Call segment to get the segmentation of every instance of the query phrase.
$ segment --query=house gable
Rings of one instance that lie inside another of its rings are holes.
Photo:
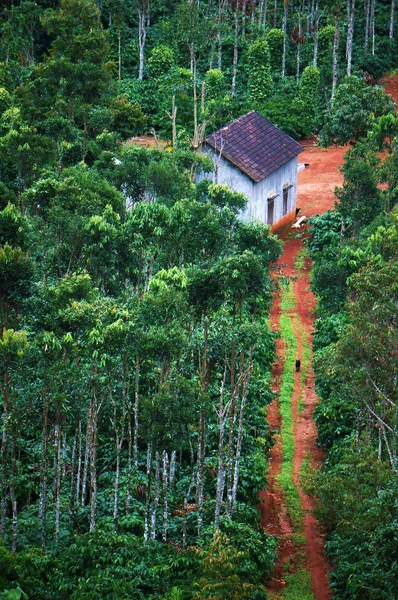
[[[253,182],[257,183],[281,167],[302,152],[303,148],[298,143],[285,133],[276,127],[259,113],[255,111],[251,111],[227,126],[213,133],[206,138],[205,142],[212,147],[217,155],[221,155],[247,175]]]

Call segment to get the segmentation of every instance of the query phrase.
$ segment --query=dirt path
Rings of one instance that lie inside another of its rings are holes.
[[[314,376],[310,359],[304,378],[299,372],[294,374],[294,389],[291,399],[291,413],[293,420],[293,432],[295,445],[292,478],[299,495],[304,517],[302,527],[305,543],[299,541],[288,513],[285,496],[279,483],[283,458],[283,441],[280,434],[282,423],[278,396],[269,407],[268,420],[271,431],[276,431],[275,444],[270,453],[269,481],[268,490],[260,495],[262,506],[261,521],[265,531],[280,538],[277,566],[267,589],[272,600],[283,599],[289,587],[289,576],[301,569],[309,573],[312,591],[308,594],[298,588],[291,589],[289,598],[301,599],[311,597],[317,600],[327,600],[331,598],[327,577],[329,567],[325,557],[322,531],[312,513],[312,500],[303,492],[300,477],[304,461],[315,467],[321,464],[323,457],[316,443],[317,435],[313,412],[318,400],[314,390]],[[297,256],[303,249],[303,241],[300,237],[287,237],[283,254],[277,265],[275,277],[293,282],[295,306],[286,311],[281,310],[281,290],[275,293],[270,318],[271,326],[274,331],[280,331],[281,316],[286,314],[290,318],[297,346],[297,357],[302,356],[304,346],[311,348],[311,337],[313,330],[315,299],[309,287],[310,262],[307,258],[298,270]],[[307,144],[299,160],[310,165],[298,176],[298,188],[297,207],[301,209],[299,215],[309,217],[326,212],[334,207],[334,189],[344,181],[338,169],[348,148],[336,148],[322,149]],[[281,385],[288,349],[283,339],[279,338],[277,342],[277,357],[273,367],[272,378],[272,390],[277,394],[281,391]],[[398,104],[398,74],[384,78],[380,81]]]
[[[280,540],[278,564],[268,588],[271,598],[282,598],[289,574],[299,567],[310,573],[314,600],[329,600],[330,596],[327,579],[328,565],[323,552],[323,535],[311,511],[312,505],[311,499],[302,491],[300,480],[303,460],[307,460],[313,466],[319,465],[323,458],[316,442],[317,434],[312,414],[317,402],[314,386],[314,376],[309,363],[305,379],[297,372],[294,378],[294,393],[292,399],[292,408],[295,448],[293,471],[293,480],[299,494],[304,515],[303,528],[305,547],[299,545],[287,513],[286,502],[278,478],[281,472],[282,456],[282,442],[280,434],[275,435],[275,446],[271,449],[268,491],[261,494],[262,506],[262,525],[267,532],[278,536]],[[326,150],[308,146],[299,158],[310,165],[299,174],[299,192],[296,205],[301,209],[300,215],[311,216],[321,214],[334,207],[334,188],[342,183],[342,176],[337,168],[342,164],[345,148],[330,149]],[[277,265],[277,276],[294,281],[295,308],[289,310],[297,343],[297,355],[302,357],[303,343],[311,348],[315,303],[315,299],[309,288],[309,261],[298,271],[295,265],[297,256],[303,247],[302,237],[289,237],[286,241],[283,254]],[[273,369],[273,391],[279,392],[286,355],[286,346],[280,337],[277,341],[277,357]],[[279,432],[281,428],[281,420],[278,398],[269,406],[268,419],[271,430]],[[271,314],[271,325],[273,330],[278,331],[280,327],[281,307],[281,291],[275,294]],[[298,410],[300,402],[302,410]]]

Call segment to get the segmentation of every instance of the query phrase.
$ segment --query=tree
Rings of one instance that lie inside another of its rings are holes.
[[[367,134],[376,118],[385,115],[395,113],[395,108],[389,96],[385,94],[383,89],[378,86],[368,86],[365,81],[356,76],[351,75],[344,78],[343,82],[337,88],[326,123],[320,135],[321,144],[326,146],[332,143],[343,144],[357,140]]]
[[[259,39],[248,49],[248,67],[249,73],[248,80],[249,102],[253,107],[262,105],[269,95],[272,89],[272,81],[270,69],[270,54],[268,45],[266,41]]]

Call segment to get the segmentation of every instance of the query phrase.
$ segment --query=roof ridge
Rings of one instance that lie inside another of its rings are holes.
[[[206,137],[205,141],[234,165],[256,182],[260,181],[272,172],[280,167],[303,151],[301,145],[256,110],[252,110],[239,117],[234,121]]]

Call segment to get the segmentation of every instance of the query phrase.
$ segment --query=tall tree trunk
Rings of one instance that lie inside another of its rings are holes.
[[[371,0],[370,24],[371,37],[372,41],[372,54],[374,57],[375,53],[375,6],[376,0]]]
[[[282,71],[281,75],[283,79],[285,76],[286,65],[287,43],[287,20],[288,8],[289,0],[284,0],[284,6],[283,23],[282,27],[284,35],[283,40],[283,44],[282,67]]]
[[[86,435],[85,446],[85,454],[83,468],[82,482],[81,503],[82,506],[85,506],[87,489],[87,483],[89,467],[91,440],[92,429],[91,425],[92,417],[92,403],[90,400],[87,417]]]
[[[395,10],[395,0],[391,0],[391,10],[390,21],[389,34],[389,38],[392,39],[394,38],[394,30]]]
[[[236,2],[235,15],[235,35],[234,40],[233,63],[233,72],[231,92],[232,96],[235,96],[236,92],[237,68],[238,61],[239,43],[239,2]]]
[[[92,401],[92,417],[90,427],[90,498],[91,502],[90,513],[90,532],[95,531],[96,525],[97,497],[97,464],[96,460],[97,452],[97,435],[98,413],[98,404],[95,389],[94,391]]]
[[[205,430],[206,414],[203,405],[200,410],[198,440],[197,465],[197,516],[198,514],[197,529],[199,538],[202,532],[203,520],[203,493],[204,463],[205,453],[204,449],[205,443]]]
[[[146,41],[147,33],[147,28],[149,20],[149,1],[143,0],[139,5],[138,10],[139,32],[139,77],[138,75],[139,81],[143,79],[144,70],[145,50]]]
[[[333,99],[337,83],[338,71],[338,60],[339,38],[339,12],[337,8],[335,20],[335,32],[333,46],[332,69],[332,97]]]
[[[129,408],[129,413],[127,417],[127,442],[128,448],[127,471],[127,481],[126,504],[126,512],[128,515],[130,511],[131,499],[131,490],[132,468],[132,416]]]
[[[162,482],[163,506],[163,512],[162,535],[162,541],[165,542],[167,541],[168,517],[168,454],[164,449],[162,459],[163,459]]]
[[[278,0],[274,0],[274,8],[273,23],[273,27],[275,28],[277,27],[278,19]]]
[[[194,134],[193,145],[195,149],[199,147],[199,138],[198,115],[198,108],[197,85],[197,62],[196,58],[193,43],[191,46],[191,58],[193,70],[193,112],[194,130]]]
[[[55,513],[55,545],[57,546],[59,542],[59,534],[60,512],[60,480],[61,476],[60,459],[60,449],[61,451],[60,435],[59,414],[57,414],[57,421],[54,428],[54,461],[55,467],[54,471]]]
[[[224,390],[226,375],[226,371],[225,369],[220,389],[220,400],[218,412],[219,428],[218,462],[217,475],[216,500],[215,509],[215,528],[218,529],[219,525],[221,510],[221,506],[223,498],[225,479],[224,450],[224,436],[226,417],[228,409],[228,404],[224,407]]]
[[[243,427],[246,403],[248,391],[248,387],[252,368],[252,360],[250,357],[250,363],[245,378],[240,410],[238,429],[237,442],[236,448],[235,463],[233,483],[231,503],[230,510],[232,514],[234,505],[236,501],[237,491],[239,478],[240,468],[241,451],[243,434]]]
[[[17,504],[15,490],[16,461],[16,453],[17,433],[15,423],[13,429],[11,452],[10,486],[10,497],[12,512],[12,552],[17,552],[18,530],[18,519]],[[14,420],[16,420],[17,411],[15,397],[14,393],[13,408]]]
[[[206,438],[206,432],[207,416],[205,403],[207,399],[208,391],[208,326],[207,315],[203,314],[203,354],[200,367],[200,374],[202,398],[199,417],[198,436],[197,466],[196,489],[197,517],[197,529],[199,538],[202,532],[203,520],[203,486],[205,454]]]
[[[369,38],[370,18],[370,10],[371,0],[364,0],[365,21],[365,31],[364,46],[366,50],[368,48]]]
[[[247,0],[243,0],[242,11],[242,31],[241,36],[242,34],[242,39],[245,39],[246,32],[246,28],[247,10]]]
[[[9,397],[10,377],[7,364],[6,363],[4,371],[3,403],[3,429],[2,438],[1,461],[1,504],[0,527],[0,537],[4,538],[5,535],[6,523],[8,488],[8,425],[10,410]]]
[[[78,451],[78,459],[77,470],[76,493],[76,503],[79,503],[80,494],[80,490],[82,474],[82,440],[81,421],[79,417],[78,443],[77,445]]]
[[[118,33],[118,80],[121,81],[122,58],[121,53],[121,29],[119,26]]]
[[[45,389],[43,393],[43,403],[42,426],[42,442],[41,455],[40,478],[39,518],[41,522],[41,547],[43,554],[46,550],[47,515],[47,496],[48,492],[47,488],[48,462],[47,450],[48,446],[48,401],[47,390]]]
[[[76,425],[72,450],[71,465],[71,480],[70,487],[69,510],[69,519],[72,525],[72,530],[74,530],[75,514],[75,508],[76,492],[77,484],[76,459],[76,455],[78,451],[78,445],[79,429]],[[80,420],[79,423],[80,426]]]
[[[347,6],[350,6],[349,13],[348,29],[347,40],[346,52],[347,56],[347,75],[351,75],[352,56],[353,44],[354,25],[355,7],[355,0],[347,0]]]
[[[319,2],[318,0],[316,1],[315,10],[315,14],[314,25],[315,29],[314,34],[314,49],[313,62],[313,66],[317,67],[318,57],[318,52],[319,30]]]
[[[258,25],[261,26],[265,28],[266,27],[267,17],[268,4],[268,0],[261,0],[259,8],[258,19]]]
[[[300,60],[301,56],[300,55],[301,47],[302,27],[301,19],[301,15],[302,14],[298,13],[298,30],[297,51],[297,56],[296,75],[296,79],[297,83],[299,81],[300,73]]]
[[[138,466],[138,447],[139,425],[139,388],[140,366],[140,361],[138,357],[136,358],[135,373],[134,400],[134,441],[133,454],[134,466],[137,470]]]
[[[160,478],[160,458],[159,453],[160,452],[156,451],[155,474],[154,495],[152,508],[151,521],[151,539],[155,540],[156,536],[157,511],[159,500]]]
[[[147,483],[146,486],[146,508],[145,512],[144,533],[144,545],[147,545],[149,540],[149,533],[150,525],[149,527],[150,515],[150,509],[151,487],[151,483],[152,449],[152,444],[148,443],[147,449],[146,470]]]
[[[175,484],[176,466],[176,457],[177,455],[176,450],[173,450],[171,454],[170,462],[169,477],[169,485],[171,490],[173,489]]]

